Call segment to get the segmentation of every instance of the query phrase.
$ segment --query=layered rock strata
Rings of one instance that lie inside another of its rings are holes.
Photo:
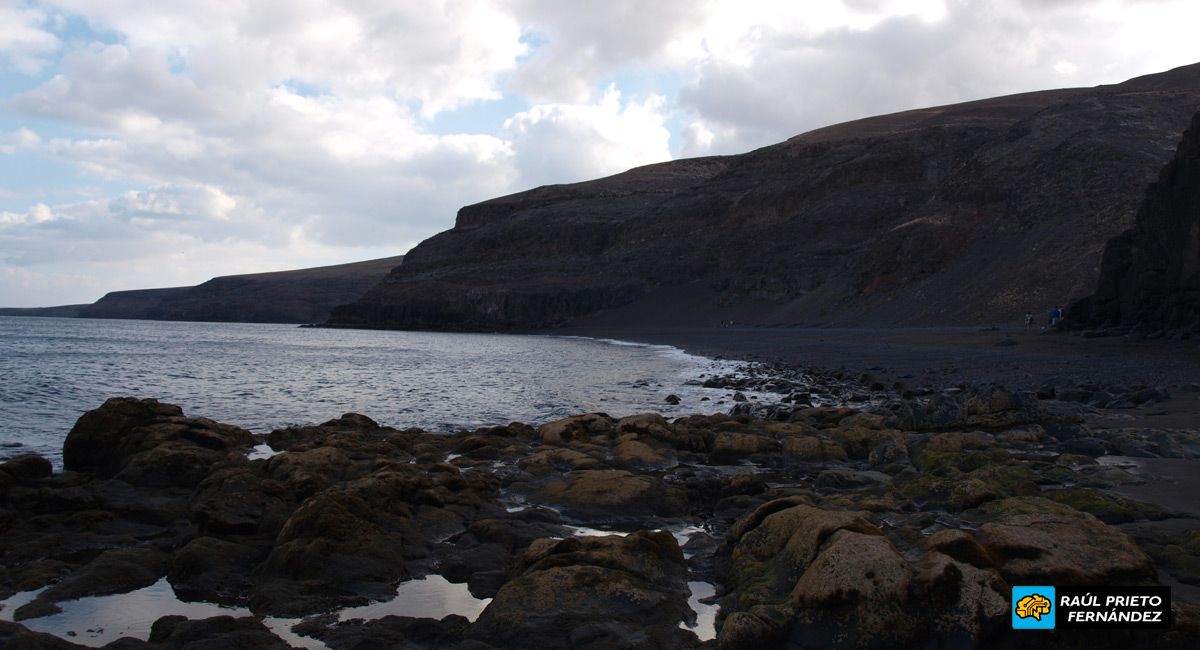
[[[1200,100],[1200,64],[1111,86],[1032,93],[888,115],[824,128],[746,154],[672,161],[589,182],[542,187],[462,208],[454,227],[416,246],[401,265],[358,301],[335,310],[330,325],[450,330],[498,330],[546,327],[580,322],[608,327],[713,326],[722,322],[767,325],[931,325],[1017,321],[1027,311],[1040,312],[1092,291],[1105,241],[1128,228],[1146,187],[1162,169]]]
[[[1105,251],[1096,293],[1072,307],[1071,319],[1092,329],[1120,326],[1140,329],[1144,334],[1169,331],[1200,332],[1200,113],[1196,113],[1178,146],[1174,157],[1162,170],[1157,181],[1149,186],[1133,227],[1109,241]]]

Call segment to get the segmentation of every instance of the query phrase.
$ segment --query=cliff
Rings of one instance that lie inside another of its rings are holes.
[[[1111,239],[1106,248],[1096,293],[1072,307],[1072,319],[1094,328],[1117,326],[1140,327],[1144,331],[1173,330],[1200,331],[1200,113],[1196,113],[1178,146],[1174,157],[1162,170],[1158,180],[1149,186],[1133,227]]]
[[[742,155],[673,161],[583,183],[542,187],[462,208],[454,228],[420,243],[386,279],[354,303],[337,308],[328,324],[343,326],[481,330],[537,328],[568,324],[710,326],[722,321],[764,325],[923,325],[1006,321],[1085,295],[1094,286],[1105,241],[1128,227],[1146,186],[1165,164],[1200,99],[1200,64],[1109,86],[1030,93],[870,118],[813,131]]]
[[[92,305],[83,308],[78,315],[87,318],[118,318],[191,321],[301,323],[323,322],[334,306],[362,295],[402,261],[403,256],[361,262],[290,271],[218,277],[194,287],[111,292]]]

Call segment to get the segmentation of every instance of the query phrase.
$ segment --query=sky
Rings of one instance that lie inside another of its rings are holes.
[[[29,307],[93,302],[111,290],[194,285],[216,276],[320,266],[402,254],[426,238],[451,227],[460,206],[546,184],[576,182],[670,159],[745,152],[829,124],[879,114],[1035,90],[1105,84],[1200,61],[1200,3],[1190,0],[492,0],[0,0],[0,306]]]

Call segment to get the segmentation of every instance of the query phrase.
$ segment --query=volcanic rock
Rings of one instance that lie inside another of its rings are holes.
[[[740,325],[852,324],[890,326],[1015,321],[1028,310],[1039,311],[1091,290],[1105,240],[1128,228],[1146,186],[1155,178],[1200,102],[1200,64],[1107,86],[1037,92],[875,117],[823,128],[745,154],[671,161],[588,182],[542,187],[461,208],[454,228],[422,242],[380,283],[355,302],[334,309],[329,326],[494,331],[567,325],[708,327],[732,319]]]
[[[1145,333],[1167,330],[1200,331],[1200,113],[1196,113],[1176,149],[1174,158],[1162,169],[1158,179],[1147,189],[1133,227],[1110,240],[1105,250],[1095,294],[1069,308],[1068,318],[1089,328],[1105,328],[1117,325],[1134,327]]]

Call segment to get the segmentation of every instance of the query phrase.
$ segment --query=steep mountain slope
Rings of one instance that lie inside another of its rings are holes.
[[[87,318],[118,318],[195,321],[300,323],[315,323],[325,321],[333,307],[361,295],[403,261],[403,255],[375,260],[292,271],[217,277],[194,287],[110,292],[95,303],[80,310],[79,316]]]
[[[1184,330],[1200,333],[1200,113],[1196,113],[1173,158],[1162,171],[1158,180],[1147,189],[1145,199],[1138,211],[1134,227],[1111,240],[1106,248],[1096,293],[1072,306],[1070,319],[1095,327],[1119,325],[1139,327],[1146,332],[1161,330]]]
[[[823,128],[747,154],[667,162],[588,182],[540,188],[462,208],[455,227],[422,243],[380,284],[354,303],[335,309],[331,325],[431,329],[521,329],[584,322],[614,325],[712,325],[721,320],[770,325],[907,325],[1004,321],[1084,295],[1093,288],[1105,240],[1128,227],[1146,186],[1170,158],[1181,133],[1200,102],[1199,64],[1110,86],[1031,93],[884,116]]]

